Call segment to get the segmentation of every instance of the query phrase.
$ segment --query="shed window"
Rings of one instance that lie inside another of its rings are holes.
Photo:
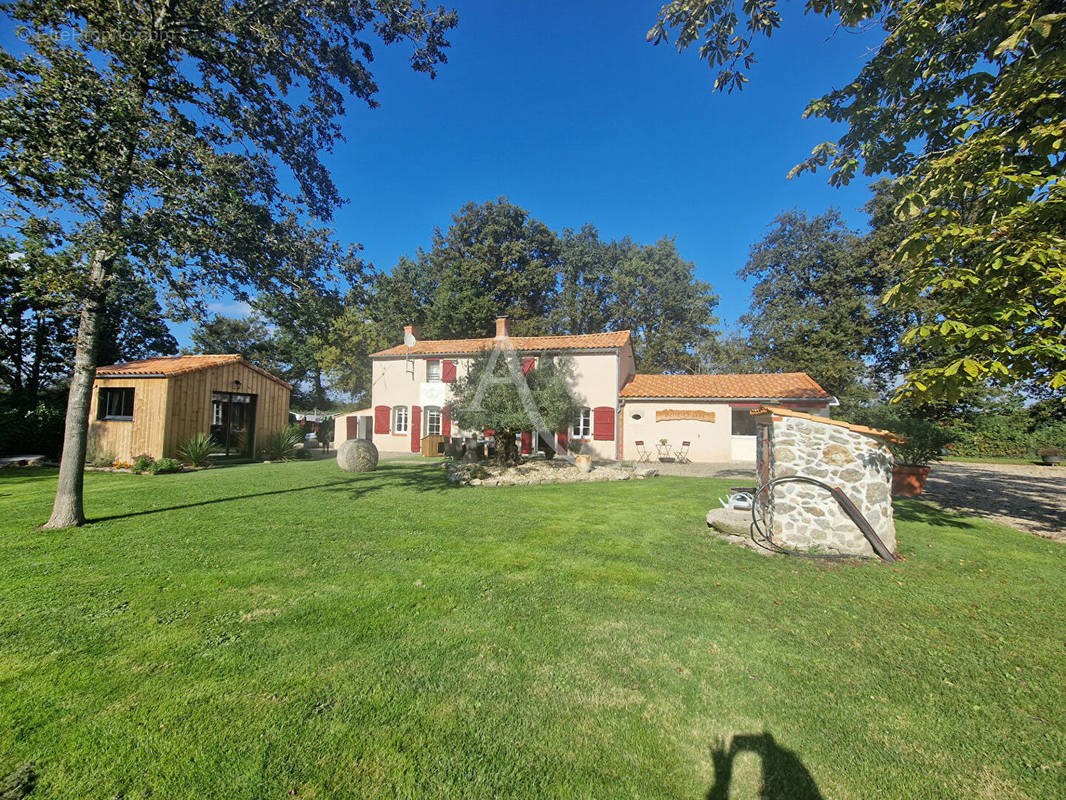
[[[98,402],[98,419],[132,420],[134,403],[134,388],[100,388]]]
[[[573,438],[589,438],[592,433],[592,410],[589,408],[582,408],[572,427],[572,434]]]
[[[404,434],[408,433],[408,408],[405,406],[398,406],[393,408],[393,434]]]
[[[438,360],[427,361],[427,382],[441,382],[441,362]]]
[[[756,423],[750,408],[732,408],[732,436],[756,436]]]

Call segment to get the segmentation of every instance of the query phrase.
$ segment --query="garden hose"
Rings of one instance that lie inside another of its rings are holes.
[[[759,499],[764,494],[770,499],[776,486],[788,483],[808,483],[824,489],[830,493],[847,516],[855,523],[878,556],[887,562],[896,562],[895,558],[858,509],[841,489],[829,485],[817,479],[796,475],[772,479],[758,488],[754,493],[751,511],[752,515],[751,536],[755,544],[768,550],[784,554],[815,559],[833,560],[853,558],[858,556],[846,554],[822,553],[810,553],[786,547],[774,541],[769,530],[770,524],[766,517],[771,503],[765,503],[760,511]]]

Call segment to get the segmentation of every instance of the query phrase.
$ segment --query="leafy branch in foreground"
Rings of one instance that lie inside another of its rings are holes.
[[[791,174],[827,167],[834,186],[848,183],[860,169],[867,175],[886,173],[897,177],[897,215],[909,223],[909,233],[892,256],[902,270],[902,281],[885,295],[887,302],[913,304],[918,299],[933,312],[906,334],[906,342],[923,341],[923,360],[912,367],[898,396],[950,400],[980,383],[1006,384],[1032,379],[1057,389],[1066,385],[1066,122],[1062,112],[1066,88],[1066,14],[1056,0],[976,1],[967,2],[808,0],[807,12],[837,17],[845,27],[878,24],[886,38],[853,81],[811,102],[805,115],[849,124],[839,141],[822,143]],[[736,64],[753,62],[753,36],[736,33],[743,18],[749,33],[770,34],[777,26],[776,0],[755,0],[742,4],[712,0],[678,0],[663,7],[652,38],[658,42],[675,29],[680,50],[701,40],[700,57],[722,68],[716,88],[737,88],[745,81]]]

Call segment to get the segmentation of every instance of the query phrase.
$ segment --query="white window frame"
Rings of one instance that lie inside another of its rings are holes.
[[[212,425],[217,426],[221,426],[223,423],[223,406],[222,402],[217,400],[212,402]]]
[[[575,439],[590,439],[592,435],[592,409],[587,407],[581,409],[577,418],[571,428],[571,437]]]
[[[408,407],[404,406],[395,406],[392,410],[392,432],[395,434],[407,434],[409,431],[409,416]]]
[[[442,410],[437,407],[427,407],[425,410],[425,435],[442,435]],[[436,431],[432,430],[431,420],[435,420]]]
[[[441,382],[442,376],[442,360],[427,360],[427,382],[436,383]],[[435,367],[435,374],[434,371],[434,365]]]

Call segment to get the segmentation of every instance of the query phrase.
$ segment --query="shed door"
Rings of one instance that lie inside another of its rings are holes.
[[[350,440],[358,438],[359,416],[351,415],[346,418],[346,439]]]

